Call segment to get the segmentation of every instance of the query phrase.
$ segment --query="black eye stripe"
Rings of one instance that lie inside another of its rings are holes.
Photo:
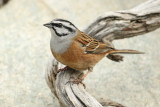
[[[65,28],[69,31],[71,32],[75,32],[74,31],[72,28],[66,26],[62,26]]]
[[[61,23],[52,23],[52,26],[60,27],[59,28],[63,26]]]
[[[68,31],[73,32],[75,31],[71,28],[61,24],[62,23],[52,23],[52,27],[53,26],[61,28],[62,26],[68,30]]]
[[[66,33],[62,33],[64,34],[61,34],[61,36],[65,36],[69,34]]]

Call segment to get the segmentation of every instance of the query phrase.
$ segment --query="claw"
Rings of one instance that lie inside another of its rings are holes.
[[[86,90],[86,86],[82,81],[82,79],[72,79],[74,80],[69,80],[66,84],[71,82],[75,84],[77,84],[81,83]]]
[[[67,66],[63,68],[62,68],[57,71],[57,73],[64,71],[68,69],[68,66]]]

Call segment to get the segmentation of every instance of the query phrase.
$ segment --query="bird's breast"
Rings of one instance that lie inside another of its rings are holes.
[[[53,48],[51,46],[51,50],[53,55],[56,59],[58,61],[65,65],[66,65],[74,69],[79,70],[85,70],[89,68],[90,67],[94,67],[96,63],[98,63],[105,55],[104,53],[98,54],[87,54],[84,52],[84,48],[80,46],[80,44],[75,41],[75,42],[72,43],[65,52],[60,54],[55,52]]]

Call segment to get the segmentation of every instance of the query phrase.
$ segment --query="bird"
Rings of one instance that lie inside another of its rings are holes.
[[[93,67],[102,59],[106,56],[110,59],[117,62],[122,61],[122,56],[116,54],[141,54],[143,53],[135,50],[130,50],[126,49],[122,50],[116,49],[113,47],[113,45],[106,44],[102,41],[95,39],[81,31],[71,22],[67,20],[63,19],[54,19],[48,23],[44,24],[45,27],[49,28],[51,33],[50,46],[51,51],[55,59],[59,62],[67,66],[63,69],[65,69],[68,67],[79,71],[83,71],[88,70],[87,73],[82,76],[79,80],[80,83],[80,81],[84,80],[84,79],[89,73],[93,71]],[[78,81],[78,80],[74,80],[77,81]]]

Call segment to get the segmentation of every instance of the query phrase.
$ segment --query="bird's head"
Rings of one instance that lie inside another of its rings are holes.
[[[75,36],[76,36],[78,30],[77,27],[74,27],[76,26],[69,21],[62,19],[55,19],[50,22],[43,25],[47,27],[51,30],[51,35],[54,36],[61,38],[71,38]]]

